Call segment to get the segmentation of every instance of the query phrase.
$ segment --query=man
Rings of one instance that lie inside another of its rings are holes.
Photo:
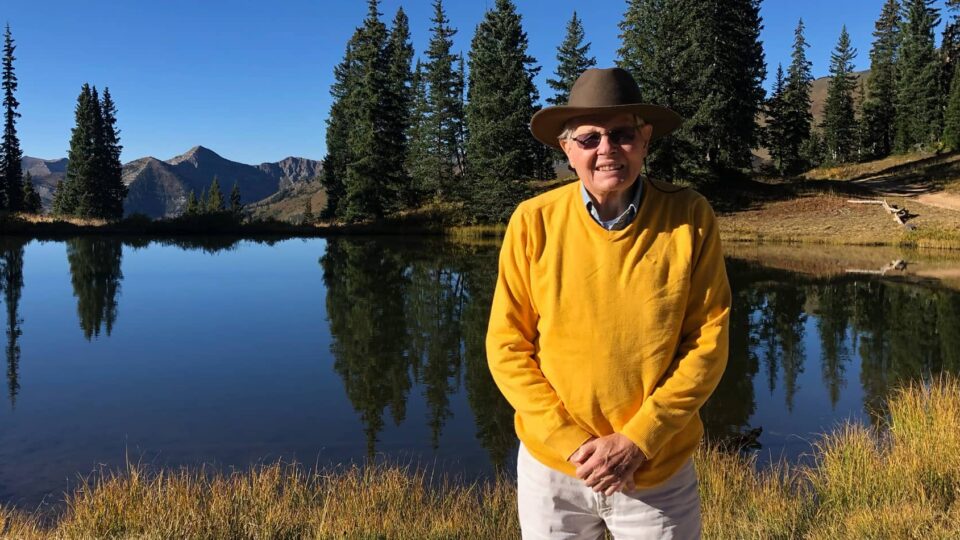
[[[567,106],[548,107],[533,115],[531,131],[540,142],[563,150],[580,180],[520,203],[509,223],[500,255],[499,273],[486,340],[489,365],[495,381],[516,412],[515,427],[521,443],[518,459],[518,501],[523,538],[599,538],[605,526],[618,538],[696,538],[700,536],[700,505],[691,457],[704,431],[698,412],[719,381],[726,363],[730,294],[714,215],[705,199],[693,191],[646,178],[641,174],[649,142],[676,129],[683,120],[668,108],[640,103],[638,85],[625,70],[589,69],[574,83]]]

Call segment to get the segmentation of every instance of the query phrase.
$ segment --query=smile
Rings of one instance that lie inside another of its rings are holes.
[[[606,165],[598,166],[597,169],[599,171],[614,171],[621,170],[624,166],[621,164],[616,164],[614,165]]]

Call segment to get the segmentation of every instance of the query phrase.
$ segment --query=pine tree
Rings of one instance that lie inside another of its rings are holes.
[[[596,58],[589,55],[591,43],[584,43],[585,35],[581,20],[580,21],[575,10],[567,25],[565,38],[558,47],[557,54],[558,64],[555,73],[556,78],[547,79],[547,83],[554,91],[554,95],[546,100],[551,106],[566,105],[571,88],[579,76],[586,70],[596,65]],[[548,158],[551,166],[554,161],[564,162],[565,157],[562,151],[553,150]]]
[[[954,71],[954,76],[949,94],[944,124],[943,143],[946,148],[953,151],[960,150],[960,69]]]
[[[638,83],[643,101],[668,106],[686,120],[683,127],[669,137],[657,140],[651,145],[646,164],[647,170],[651,175],[667,181],[682,178],[690,178],[702,162],[702,156],[689,129],[690,120],[698,110],[699,92],[704,85],[701,80],[702,59],[691,29],[696,22],[695,2],[688,0],[631,0],[620,24],[622,46],[619,50],[618,65],[631,73]]]
[[[946,7],[953,15],[944,27],[939,52],[941,64],[940,83],[941,91],[944,96],[949,95],[955,70],[956,70],[957,62],[960,57],[960,20],[956,13],[960,8],[960,3],[955,0],[946,0]]]
[[[104,147],[99,182],[101,206],[98,211],[99,216],[111,219],[117,219],[123,216],[123,204],[129,189],[123,182],[121,155],[122,148],[119,137],[120,132],[116,125],[116,106],[109,91],[109,87],[105,87],[100,105],[102,113],[102,137]]]
[[[785,138],[785,84],[782,64],[778,65],[771,97],[766,102],[766,118],[765,141],[775,168],[778,173],[783,174],[786,155]]]
[[[230,212],[236,217],[240,217],[242,214],[242,201],[240,189],[238,183],[235,181],[230,193]]]
[[[20,209],[23,201],[22,152],[16,129],[16,119],[21,116],[16,110],[19,105],[14,94],[18,86],[18,82],[13,66],[15,46],[8,23],[4,35],[4,42],[2,66],[2,85],[4,93],[4,127],[2,143],[0,143],[0,207],[15,211]]]
[[[302,222],[304,224],[309,224],[313,223],[314,219],[312,208],[312,196],[308,196],[305,202],[303,215]]]
[[[441,181],[431,173],[437,168],[431,165],[435,155],[430,151],[434,148],[433,139],[430,135],[433,131],[429,114],[426,90],[426,81],[422,63],[418,60],[414,72],[411,89],[412,97],[410,124],[407,135],[408,143],[408,150],[405,162],[405,168],[412,181],[416,201],[433,194],[437,198],[440,193],[439,184],[432,183]]]
[[[389,171],[399,167],[401,163],[388,161],[381,158],[380,149],[385,128],[383,110],[385,90],[388,84],[386,49],[388,35],[386,27],[380,19],[379,0],[368,0],[368,14],[362,27],[357,30],[354,41],[355,45],[356,77],[348,91],[351,96],[350,116],[352,123],[349,127],[347,139],[350,160],[347,164],[346,170],[343,218],[349,221],[357,221],[384,216],[384,179],[389,177]]]
[[[565,38],[558,48],[557,57],[558,63],[554,79],[547,79],[547,84],[555,91],[554,96],[545,100],[551,105],[566,105],[569,98],[569,92],[577,78],[586,70],[596,65],[596,58],[588,55],[591,43],[584,43],[585,34],[581,21],[574,10],[572,17],[567,25]]]
[[[54,202],[54,212],[60,214],[75,215],[81,217],[97,217],[96,213],[97,203],[96,199],[103,147],[102,113],[98,97],[95,90],[85,83],[82,87],[75,109],[75,126],[72,130],[67,164],[66,177],[59,187]]]
[[[893,150],[896,103],[897,72],[896,67],[899,45],[900,7],[898,0],[887,0],[875,25],[874,38],[870,54],[871,64],[867,84],[867,97],[863,103],[864,127],[864,139],[863,144],[867,156],[877,158],[886,156]]]
[[[759,39],[762,21],[759,12],[760,0],[718,0],[713,2],[694,2],[689,12],[696,18],[689,30],[694,36],[695,51],[699,53],[698,70],[685,76],[697,78],[697,111],[690,119],[688,128],[700,147],[699,154],[706,157],[706,166],[715,174],[732,169],[750,168],[752,157],[751,149],[759,145],[759,132],[755,120],[761,109],[765,95],[762,85],[766,72],[763,50]]]
[[[415,107],[422,107],[421,124],[418,129],[419,145],[418,156],[414,162],[411,157],[410,168],[419,188],[425,194],[430,194],[436,199],[449,199],[454,190],[460,183],[459,178],[463,170],[463,141],[462,136],[464,119],[462,58],[452,53],[453,37],[458,31],[451,27],[440,0],[433,0],[434,13],[432,19],[431,36],[426,52],[427,59],[420,82],[423,102]]]
[[[346,190],[345,185],[347,165],[351,160],[348,138],[351,128],[352,105],[351,90],[356,86],[358,78],[354,50],[357,33],[348,42],[343,60],[334,70],[335,81],[330,90],[333,100],[327,120],[326,141],[327,153],[322,162],[321,182],[327,195],[327,204],[321,213],[322,218],[333,219],[342,216],[344,199]]]
[[[808,45],[804,36],[805,27],[801,18],[796,29],[791,60],[785,81],[784,102],[784,137],[783,141],[784,155],[784,169],[787,174],[794,174],[806,165],[801,154],[801,149],[810,136],[812,119],[810,90],[812,82],[811,63],[806,57],[806,49]]]
[[[384,166],[382,186],[379,191],[382,200],[381,206],[387,214],[409,207],[413,202],[413,192],[410,177],[403,166],[406,160],[408,151],[407,136],[411,121],[410,110],[412,99],[411,84],[412,80],[411,63],[413,55],[413,48],[410,42],[409,21],[403,10],[399,8],[392,23],[384,53],[386,66],[386,82],[380,116],[384,125],[380,140],[379,155]]]
[[[849,35],[844,24],[834,52],[831,56],[830,78],[824,112],[823,129],[827,160],[834,163],[848,162],[854,157],[856,150],[856,135],[857,129],[854,106],[854,92],[856,85],[856,77],[852,60],[856,57],[857,51],[851,47]]]
[[[210,186],[205,203],[205,207],[206,213],[214,214],[223,212],[225,209],[225,203],[223,194],[221,190],[217,176],[214,176],[213,180]]]
[[[198,216],[201,212],[201,206],[194,191],[190,190],[188,197],[184,215],[189,216]]]
[[[467,176],[469,185],[466,191],[466,208],[471,218],[483,222],[505,221],[520,201],[527,197],[529,191],[528,182],[537,172],[537,142],[530,136],[528,125],[539,97],[533,78],[539,70],[534,59],[527,54],[528,38],[522,27],[521,18],[511,0],[496,0],[495,8],[486,12],[473,37],[469,54],[469,82],[466,121],[469,134],[466,147]]]
[[[36,214],[42,213],[42,206],[39,194],[35,189],[33,185],[32,175],[28,172],[24,176],[23,204],[22,209],[26,212]]]
[[[935,143],[940,136],[942,123],[942,99],[939,82],[940,66],[934,43],[934,29],[939,23],[939,9],[932,7],[934,0],[908,0],[905,5],[905,16],[901,34],[901,43],[897,67],[897,89],[895,131],[895,149],[902,153],[915,147]]]

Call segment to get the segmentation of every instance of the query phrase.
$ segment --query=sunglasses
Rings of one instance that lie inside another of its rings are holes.
[[[610,144],[620,146],[630,144],[635,141],[637,133],[637,129],[633,127],[623,127],[604,132],[590,132],[575,137],[571,137],[578,145],[582,149],[589,150],[597,148],[601,141],[603,134],[608,137]]]

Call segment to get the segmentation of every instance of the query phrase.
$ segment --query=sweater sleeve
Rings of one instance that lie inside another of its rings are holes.
[[[673,436],[686,426],[718,385],[726,365],[728,353],[728,326],[731,298],[715,215],[705,199],[700,198],[694,205],[692,264],[690,290],[681,327],[681,335],[673,363],[650,397],[646,399],[639,410],[623,427],[622,433],[630,439],[650,458],[657,454]]]
[[[576,424],[548,380],[543,375],[536,356],[537,324],[539,317],[531,295],[529,237],[529,225],[519,208],[513,215],[507,227],[499,258],[498,277],[491,310],[486,340],[488,364],[494,380],[505,397],[515,410],[527,436],[535,437],[567,460],[592,435]]]

